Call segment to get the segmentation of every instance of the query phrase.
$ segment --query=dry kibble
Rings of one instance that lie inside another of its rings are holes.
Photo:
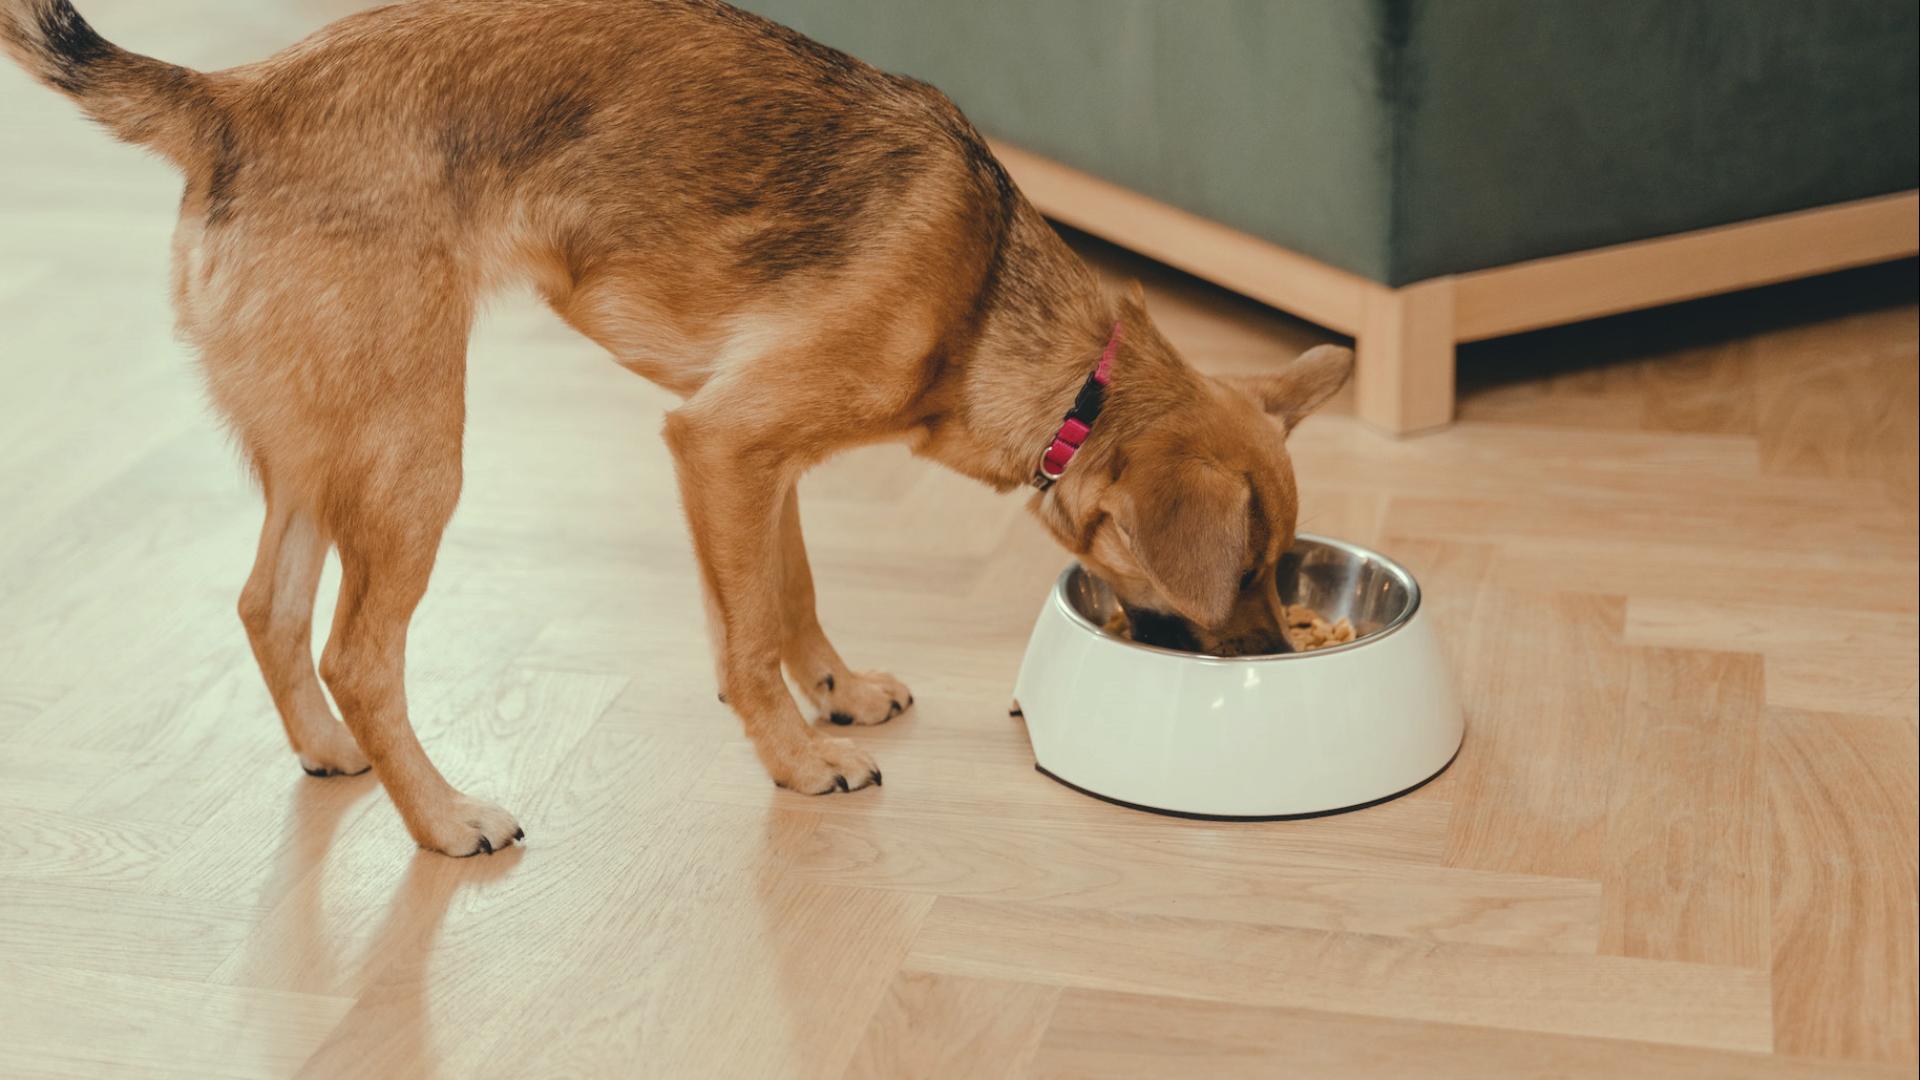
[[[1330,625],[1314,610],[1304,605],[1290,605],[1287,610],[1285,633],[1295,651],[1305,652],[1353,641],[1357,635],[1348,618],[1343,617]]]

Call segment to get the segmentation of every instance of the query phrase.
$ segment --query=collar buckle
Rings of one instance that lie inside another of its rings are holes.
[[[1109,340],[1094,369],[1089,375],[1054,436],[1042,450],[1030,483],[1038,490],[1045,491],[1061,478],[1072,459],[1090,435],[1093,426],[1104,406],[1105,391],[1111,380],[1111,368],[1123,336],[1123,324],[1116,320]]]

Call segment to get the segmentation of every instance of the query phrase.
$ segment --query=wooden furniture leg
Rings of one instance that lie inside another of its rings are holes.
[[[1366,297],[1362,322],[1356,337],[1356,410],[1363,420],[1389,433],[1402,435],[1447,425],[1453,420],[1455,367],[1454,294],[1452,278],[1439,278],[1396,289],[1378,288]]]

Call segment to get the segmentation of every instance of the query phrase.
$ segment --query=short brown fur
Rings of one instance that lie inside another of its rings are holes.
[[[867,753],[808,724],[782,679],[782,665],[822,714],[838,723],[883,723],[913,703],[891,676],[851,671],[819,628],[793,488],[804,469],[847,447],[889,439],[1005,491],[1023,485],[1116,320],[1126,329],[1106,413],[1063,481],[1032,500],[1039,519],[1138,610],[1177,621],[1198,647],[1232,652],[1279,647],[1272,566],[1293,535],[1297,504],[1283,430],[1345,380],[1351,354],[1325,349],[1268,379],[1235,387],[1194,373],[1154,329],[1138,296],[1115,301],[1024,200],[974,130],[946,97],[713,0],[421,0],[347,17],[267,61],[217,73],[191,72],[108,45],[62,0],[0,0],[0,41],[27,67],[121,137],[157,149],[188,175],[174,246],[174,297],[182,333],[199,351],[213,398],[259,474],[269,511],[240,615],[295,752],[315,774],[376,770],[418,843],[456,856],[500,849],[523,835],[506,811],[458,792],[434,769],[406,720],[405,636],[460,490],[466,344],[477,303],[501,285],[529,281],[560,316],[632,369],[684,398],[665,422],[705,588],[721,688],[776,783],[810,794],[859,788],[882,778]],[[309,646],[314,589],[329,546],[344,567],[339,605],[316,677]]]

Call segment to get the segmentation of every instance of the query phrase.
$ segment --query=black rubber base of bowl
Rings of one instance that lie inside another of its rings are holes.
[[[1264,822],[1306,820],[1354,812],[1381,805],[1417,791],[1446,772],[1458,757],[1459,752],[1457,748],[1455,754],[1435,773],[1406,788],[1376,799],[1340,808],[1291,814],[1241,816],[1198,813],[1167,809],[1139,804],[1107,796],[1081,787],[1054,774],[1036,762],[1035,770],[1074,791],[1101,801],[1133,810],[1184,819],[1226,822]]]

